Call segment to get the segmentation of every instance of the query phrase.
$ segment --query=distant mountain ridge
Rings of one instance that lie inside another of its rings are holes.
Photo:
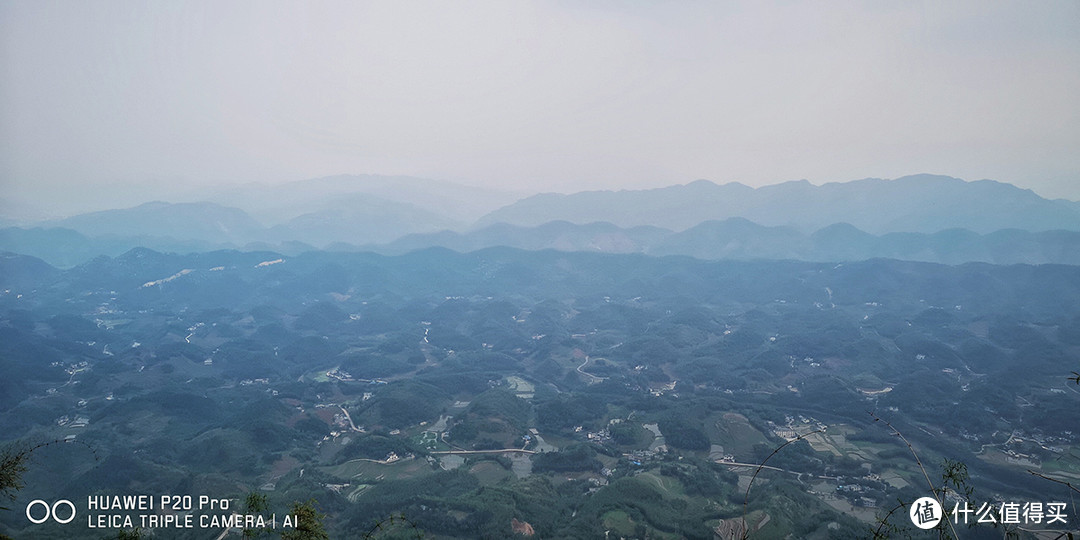
[[[621,228],[609,223],[572,224],[563,220],[533,227],[498,224],[465,233],[450,231],[408,235],[391,242],[362,244],[340,241],[324,246],[331,251],[366,251],[394,255],[432,248],[444,248],[464,253],[501,246],[532,251],[547,250],[617,254],[682,255],[705,260],[749,260],[784,259],[817,262],[843,262],[880,258],[951,264],[978,262],[997,264],[1059,264],[1080,265],[1080,231],[1053,231],[1029,232],[1010,228],[983,235],[964,229],[953,229],[932,233],[895,233],[872,235],[845,223],[834,224],[807,235],[791,227],[766,227],[738,217],[722,221],[709,221],[680,232],[654,227]],[[147,236],[91,238],[68,229],[35,229],[0,228],[0,250],[34,256],[58,267],[71,267],[101,255],[116,256],[137,247],[180,253],[233,249],[272,251],[293,255],[320,248],[301,241],[251,242],[240,245],[220,244]]]
[[[443,221],[468,225],[487,213],[520,199],[524,194],[500,190],[470,186],[443,181],[406,176],[366,175],[337,175],[272,185],[254,184],[237,186],[204,195],[206,199],[220,204],[242,208],[268,225],[277,225],[305,214],[347,210],[349,201],[386,201],[437,216]]]
[[[264,229],[263,225],[239,208],[226,207],[208,202],[186,203],[170,203],[154,201],[131,208],[100,211],[75,216],[46,224],[51,226],[70,229],[88,236],[104,236],[108,235],[123,236],[143,235],[183,239],[214,239],[218,242],[248,242]]]
[[[657,189],[622,191],[588,191],[569,195],[542,194],[529,197],[490,213],[477,221],[480,227],[500,222],[522,226],[533,226],[559,220],[580,224],[601,221],[624,227],[649,225],[676,230],[685,230],[701,223],[740,217],[765,226],[790,226],[807,233],[835,223],[849,223],[869,233],[913,232],[932,233],[947,229],[964,228],[983,234],[1011,228],[1033,231],[1062,230],[1080,231],[1080,202],[1044,199],[1033,192],[1009,184],[986,180],[971,182],[945,176],[921,174],[890,180],[874,178],[815,186],[804,180],[753,188],[737,183],[718,185],[705,180]]]
[[[95,239],[149,237],[158,239],[156,247],[165,247],[159,240],[167,240],[173,243],[199,243],[210,249],[238,247],[254,242],[277,244],[284,242],[302,242],[317,248],[334,242],[367,243],[385,243],[409,234],[464,228],[464,224],[407,203],[403,203],[365,194],[350,194],[337,197],[335,201],[268,228],[240,208],[222,206],[211,202],[183,203],[149,202],[135,207],[86,213],[60,220],[47,221],[29,230],[62,229]]]
[[[872,235],[845,223],[833,224],[808,234],[786,226],[763,227],[741,217],[721,221],[708,221],[680,232],[654,227],[621,228],[609,223],[574,224],[562,221],[531,227],[498,224],[466,233],[445,232],[428,235],[411,235],[385,245],[353,247],[338,244],[335,249],[357,249],[390,254],[397,254],[433,247],[445,247],[463,253],[499,246],[530,250],[544,249],[606,253],[638,253],[657,256],[684,255],[706,260],[747,260],[786,259],[819,262],[842,262],[880,258],[951,264],[982,262],[997,264],[1080,264],[1080,231],[1053,231],[1031,232],[1008,228],[983,235],[964,229],[951,229],[932,233],[895,233]]]
[[[432,247],[444,247],[460,252],[469,252],[490,247],[503,246],[529,250],[552,249],[562,251],[583,251],[607,253],[645,253],[672,233],[670,230],[646,226],[624,229],[609,223],[599,222],[579,225],[563,221],[554,221],[535,227],[525,227],[501,223],[465,233],[448,231],[432,234],[409,235],[384,245],[351,246],[339,245],[338,249],[364,249],[388,253],[402,253]]]
[[[450,229],[462,229],[465,224],[411,204],[389,200],[366,194],[354,194],[340,196],[334,204],[326,205],[315,211],[295,217],[285,223],[273,226],[261,234],[260,238],[266,242],[297,241],[320,247],[336,242],[359,243],[383,243],[392,241],[409,234],[435,232]]]
[[[425,179],[365,175],[328,177],[274,186],[242,186],[207,196],[236,206],[207,202],[172,203],[152,202],[130,208],[99,211],[36,224],[32,228],[0,228],[0,249],[37,256],[64,268],[100,255],[117,255],[138,246],[173,252],[202,252],[219,249],[272,250],[292,254],[323,248],[398,253],[439,246],[465,252],[496,246],[541,250],[686,255],[704,259],[785,259],[819,261],[845,261],[881,257],[955,264],[965,262],[1078,264],[1076,236],[1080,233],[1080,202],[1044,199],[1033,192],[995,181],[968,182],[946,176],[918,175],[891,180],[869,179],[816,186],[804,180],[755,188],[736,183],[719,185],[704,180],[657,189],[534,195],[511,203],[472,220],[511,196],[507,193]],[[273,220],[260,222],[249,213],[252,208]]]

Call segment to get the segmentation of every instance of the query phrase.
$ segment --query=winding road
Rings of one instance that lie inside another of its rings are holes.
[[[590,378],[590,382],[600,382],[607,379],[607,377],[599,377],[587,372],[583,371],[583,368],[589,363],[590,357],[586,355],[584,362],[576,368],[577,372]]]

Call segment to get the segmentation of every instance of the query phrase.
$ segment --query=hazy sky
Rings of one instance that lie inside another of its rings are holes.
[[[1050,197],[1080,198],[1080,2],[636,2],[220,2],[45,2],[0,1],[0,197],[42,201],[125,186],[148,193],[238,182],[277,182],[343,173],[404,174],[531,191],[652,187],[702,178],[759,185],[804,178],[816,183],[927,172],[1008,181]]]

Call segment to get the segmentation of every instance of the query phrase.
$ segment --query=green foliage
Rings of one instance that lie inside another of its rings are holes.
[[[505,389],[495,388],[476,396],[465,411],[466,414],[472,414],[483,417],[499,417],[505,419],[518,429],[523,429],[527,426],[530,415],[530,407],[528,403]]]
[[[481,486],[476,477],[461,469],[450,471],[440,471],[422,478],[411,478],[379,483],[363,493],[352,508],[348,522],[349,529],[359,535],[370,530],[378,518],[397,512],[404,512],[425,530],[439,531],[456,534],[465,534],[488,518],[481,514],[475,514],[461,520],[448,516],[448,511],[479,510],[471,501],[471,495]]]
[[[463,443],[468,443],[473,441],[479,436],[479,427],[477,421],[466,419],[454,425],[450,432],[450,439],[456,442]]]
[[[969,477],[967,465],[962,462],[945,458],[941,466],[942,471],[940,492],[943,499],[950,490],[964,500],[970,502],[973,500],[974,488],[968,485]]]
[[[709,440],[703,431],[683,415],[676,416],[672,415],[659,420],[659,428],[663,434],[666,442],[674,447],[687,450],[709,450]]]
[[[11,500],[15,500],[16,492],[24,487],[22,476],[28,469],[27,464],[31,450],[21,443],[13,443],[0,450],[0,497],[5,497]]]
[[[290,513],[297,518],[296,528],[291,530],[283,530],[281,536],[282,540],[328,540],[329,536],[325,529],[323,522],[326,516],[316,508],[314,498],[304,502],[293,502]]]
[[[403,428],[437,418],[449,401],[447,394],[435,386],[415,381],[403,381],[389,384],[377,390],[373,399],[360,407],[354,415],[354,420],[358,415],[367,423],[381,424],[391,428]]]
[[[557,472],[586,471],[597,472],[604,467],[596,457],[596,451],[588,444],[573,444],[557,452],[547,452],[534,455],[533,460],[533,472]]]
[[[708,520],[720,517],[715,511],[680,498],[667,498],[656,483],[648,481],[641,477],[626,477],[617,479],[588,498],[579,512],[578,525],[599,521],[597,518],[610,510],[622,510],[629,514],[634,521],[644,522],[664,532],[688,538],[712,538],[712,531],[705,524]],[[593,533],[603,537],[603,531],[599,530]]]
[[[562,395],[537,407],[537,423],[542,431],[558,431],[567,430],[600,418],[606,409],[606,405],[600,396],[576,393],[569,396]]]
[[[384,460],[391,451],[400,456],[410,453],[418,454],[423,452],[404,437],[390,437],[379,434],[357,436],[338,453],[337,461],[342,462],[350,459],[363,458],[377,460]]]
[[[340,367],[354,377],[366,379],[382,378],[409,371],[414,367],[403,359],[382,354],[360,353],[353,353],[342,359]]]
[[[269,508],[268,496],[254,491],[248,493],[244,499],[244,513],[251,515],[255,515],[265,513]],[[244,538],[255,538],[264,534],[270,533],[265,529],[244,529],[242,534]]]
[[[738,482],[738,476],[723,466],[715,463],[690,459],[685,459],[677,462],[663,463],[660,468],[660,473],[679,480],[687,494],[715,498],[724,498],[733,494]]]
[[[753,447],[755,461],[760,462],[769,459],[767,465],[800,472],[807,472],[819,470],[822,464],[821,460],[806,440],[799,440],[786,445],[783,450],[769,457],[775,447],[764,443],[758,443]]]
[[[609,432],[614,442],[620,445],[628,446],[636,444],[649,436],[648,430],[644,429],[640,424],[633,422],[620,422],[609,426]]]
[[[520,436],[526,431],[531,414],[531,409],[528,403],[504,389],[495,388],[484,392],[475,397],[463,413],[458,415],[460,419],[450,431],[450,439],[456,443],[464,445],[472,443],[473,449],[494,449],[520,445]]]

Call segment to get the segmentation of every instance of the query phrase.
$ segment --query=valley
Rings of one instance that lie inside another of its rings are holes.
[[[289,502],[315,499],[335,533],[348,536],[399,512],[426,534],[443,538],[508,535],[513,522],[526,523],[540,536],[595,537],[624,529],[655,537],[710,537],[741,524],[750,479],[747,521],[757,534],[864,538],[889,508],[929,489],[910,451],[880,420],[887,421],[909,440],[933,479],[945,458],[965,463],[978,500],[1042,500],[1056,487],[1027,471],[1080,479],[1080,427],[1074,414],[1080,395],[1066,377],[1080,359],[1080,320],[1065,307],[1080,301],[1080,273],[1068,266],[950,266],[882,260],[837,265],[788,261],[710,262],[686,258],[520,251],[503,248],[463,254],[433,249],[400,256],[314,252],[298,256],[224,251],[180,256],[142,249],[63,271],[38,272],[39,263],[21,255],[4,258],[0,327],[5,388],[2,427],[8,440],[79,442],[41,450],[17,500],[182,490],[242,500],[248,492],[265,493],[281,513]],[[10,535],[19,533],[9,514],[1,522]]]

